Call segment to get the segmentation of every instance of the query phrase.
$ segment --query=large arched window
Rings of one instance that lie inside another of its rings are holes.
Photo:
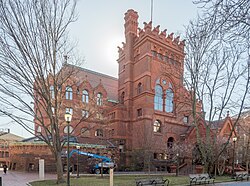
[[[87,90],[83,90],[82,95],[82,102],[84,103],[88,103],[89,101],[89,95]]]
[[[153,125],[153,131],[157,133],[160,133],[161,131],[161,122],[159,120],[155,120],[155,121]]]
[[[73,91],[71,87],[69,86],[66,87],[66,92],[65,96],[67,100],[72,100],[73,98]]]
[[[173,105],[174,107],[173,102],[174,94],[172,90],[173,89],[167,89],[166,92],[165,108],[165,111],[168,112],[173,112]]]
[[[97,105],[101,106],[103,103],[103,95],[100,93],[98,93],[97,96]]]
[[[163,91],[161,86],[160,85],[156,85],[155,87],[155,91],[154,104],[154,109],[157,110],[163,111]]]
[[[54,86],[52,84],[50,87],[50,93],[51,99],[54,99],[55,97]]]

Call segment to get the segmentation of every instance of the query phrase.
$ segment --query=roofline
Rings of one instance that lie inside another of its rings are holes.
[[[67,63],[66,65],[70,66],[75,67],[83,71],[91,73],[97,75],[111,79],[118,81],[118,78],[108,75],[98,72],[91,70],[85,68],[70,64]]]

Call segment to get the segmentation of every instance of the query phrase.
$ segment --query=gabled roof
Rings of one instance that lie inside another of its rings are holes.
[[[224,125],[225,119],[221,119],[221,120],[212,121],[210,122],[211,126],[212,131],[214,129],[221,129]]]
[[[246,117],[250,117],[250,110],[246,110],[248,111],[241,112],[241,118],[245,119]],[[237,114],[233,116],[232,115],[232,119],[236,119],[238,116],[238,114]]]
[[[107,91],[108,99],[108,100],[112,100],[117,101],[118,99],[118,79],[114,77],[97,72],[80,67],[75,66],[68,64],[67,65],[77,68],[79,71],[76,78],[78,79],[79,83],[83,83],[82,82],[87,80],[91,85],[94,88],[98,86],[99,84],[103,85],[104,89]]]
[[[16,141],[20,141],[24,139],[24,138],[11,133],[4,132],[0,132],[0,140],[11,141],[9,142]]]

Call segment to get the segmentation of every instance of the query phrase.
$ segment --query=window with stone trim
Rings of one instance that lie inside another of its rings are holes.
[[[55,97],[54,86],[52,84],[50,87],[50,93],[51,99],[54,99]]]
[[[158,84],[155,86],[155,90],[154,103],[154,109],[156,110],[163,111],[163,91],[162,87]]]
[[[84,118],[88,118],[89,116],[89,111],[87,110],[82,110],[82,117]]]
[[[142,93],[142,83],[140,83],[142,82],[138,83],[137,89],[137,93],[140,94]]]
[[[173,105],[174,107],[173,101],[174,95],[173,90],[169,88],[169,89],[166,90],[166,94],[165,105],[165,111],[168,112],[173,112]]]
[[[68,100],[72,100],[73,98],[73,91],[72,87],[68,86],[66,88],[65,95],[65,99]]]
[[[103,106],[103,95],[100,93],[98,93],[97,96],[97,105],[101,106],[102,104]]]
[[[161,131],[161,121],[157,120],[156,119],[153,125],[153,131],[156,133],[160,133]]]
[[[88,103],[89,101],[89,94],[87,90],[83,90],[82,93],[82,102],[84,103]]]
[[[189,121],[189,116],[184,116],[183,118],[183,122],[187,124]]]

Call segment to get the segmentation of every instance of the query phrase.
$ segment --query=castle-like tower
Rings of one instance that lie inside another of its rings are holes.
[[[172,143],[180,140],[181,134],[184,134],[187,130],[191,119],[190,115],[191,105],[186,102],[188,93],[183,86],[184,56],[184,41],[180,41],[179,36],[175,37],[173,33],[167,34],[166,30],[160,31],[160,26],[152,28],[152,22],[144,23],[144,29],[138,28],[138,15],[136,11],[132,10],[128,10],[125,14],[125,42],[122,47],[119,47],[119,57],[118,61],[119,67],[118,89],[119,105],[117,109],[119,121],[117,122],[118,128],[117,137],[126,139],[125,147],[127,151],[133,151],[137,149],[141,149],[148,150],[156,156],[165,152],[167,148],[172,147]]]

